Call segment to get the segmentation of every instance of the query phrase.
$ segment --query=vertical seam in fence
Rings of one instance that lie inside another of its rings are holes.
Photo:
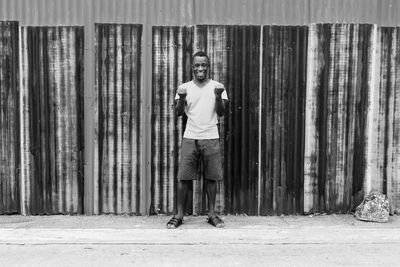
[[[144,5],[145,15],[146,13],[143,23],[141,38],[141,66],[140,71],[141,81],[140,88],[141,92],[140,94],[143,98],[140,102],[140,108],[144,113],[144,118],[140,121],[141,127],[140,132],[141,152],[140,169],[141,167],[140,176],[140,191],[139,196],[140,200],[139,207],[140,215],[148,215],[150,210],[151,196],[151,164],[150,166],[151,158],[151,139],[148,137],[151,136],[152,113],[152,36],[152,24],[149,19],[149,10],[148,5]]]
[[[19,171],[20,186],[19,191],[20,189],[20,210],[22,215],[26,215],[25,204],[24,206],[25,200],[25,195],[24,191],[25,185],[25,181],[23,173],[24,173],[24,156],[23,145],[24,131],[23,108],[24,108],[23,103],[23,96],[22,89],[23,91],[22,74],[22,46],[21,41],[22,43],[21,32],[21,26],[18,27],[19,42],[18,40],[19,60],[19,96],[19,102],[20,110],[19,108],[20,124],[20,140],[19,138],[20,146],[20,173]]]
[[[377,25],[375,24],[372,31],[372,45],[371,68],[371,73],[369,90],[368,94],[369,104],[367,115],[368,116],[367,123],[368,127],[367,136],[367,152],[364,158],[366,162],[365,165],[366,167],[364,179],[364,198],[370,191],[372,186],[371,181],[372,183],[371,173],[371,155],[373,155],[372,150],[372,145],[371,138],[373,129],[375,106],[374,95],[376,78],[376,74],[377,70],[376,61],[377,53],[379,53],[377,43],[378,42],[377,37],[378,39]]]
[[[262,76],[263,70],[262,72],[263,60],[263,25],[260,25],[260,49],[259,70],[259,123],[258,128],[259,132],[258,141],[258,179],[257,204],[257,215],[260,215],[261,199],[261,143],[262,131],[261,127],[262,123],[262,117],[261,119],[262,113]]]
[[[83,155],[84,159],[83,171],[84,175],[83,188],[84,195],[82,205],[82,213],[88,215],[99,214],[98,205],[99,197],[95,191],[96,189],[95,185],[100,181],[95,179],[99,179],[98,173],[94,168],[98,168],[97,155],[98,135],[95,134],[96,129],[97,113],[97,93],[95,75],[96,58],[95,43],[95,32],[94,13],[90,7],[91,1],[87,1],[83,6],[86,15],[83,23],[84,27],[83,39],[84,51],[83,59],[84,85],[83,100],[84,118],[83,131],[84,135],[83,140],[84,145],[83,147],[84,151]]]

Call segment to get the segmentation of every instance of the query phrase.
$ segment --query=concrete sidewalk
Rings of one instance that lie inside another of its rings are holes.
[[[206,223],[205,216],[187,217],[184,224],[176,230],[169,230],[164,227],[170,217],[164,216],[137,217],[129,216],[41,216],[35,217],[13,216],[0,216],[0,257],[2,266],[132,266],[240,266],[244,265],[263,266],[385,266],[396,266],[400,264],[400,216],[392,216],[387,224],[360,222],[350,215],[330,215],[328,216],[271,216],[265,217],[223,216],[227,226],[223,229],[216,229]]]

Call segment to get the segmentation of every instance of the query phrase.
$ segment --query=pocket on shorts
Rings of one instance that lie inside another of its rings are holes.
[[[211,140],[207,140],[206,147],[206,154],[210,155],[214,155],[215,154],[220,153],[220,144],[219,139],[209,139]]]

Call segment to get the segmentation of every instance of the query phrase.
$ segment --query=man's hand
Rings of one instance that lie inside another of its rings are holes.
[[[220,98],[222,93],[225,89],[224,90],[223,86],[219,85],[217,85],[214,90],[215,96],[219,98]]]
[[[187,95],[187,89],[185,88],[179,87],[177,91],[178,96],[179,94],[180,99],[185,99]]]

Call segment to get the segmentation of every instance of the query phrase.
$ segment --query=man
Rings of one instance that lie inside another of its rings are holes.
[[[175,98],[175,112],[177,116],[181,116],[185,112],[188,118],[182,142],[180,163],[178,173],[177,214],[171,218],[167,225],[168,228],[173,229],[178,227],[183,223],[184,207],[191,180],[198,179],[198,164],[201,159],[203,164],[203,169],[209,206],[207,222],[216,227],[224,227],[224,223],[214,212],[217,188],[217,181],[223,180],[217,121],[217,116],[223,116],[228,98],[224,86],[208,77],[209,63],[209,57],[203,52],[196,52],[192,58],[192,62],[193,80],[183,84],[178,88]]]

